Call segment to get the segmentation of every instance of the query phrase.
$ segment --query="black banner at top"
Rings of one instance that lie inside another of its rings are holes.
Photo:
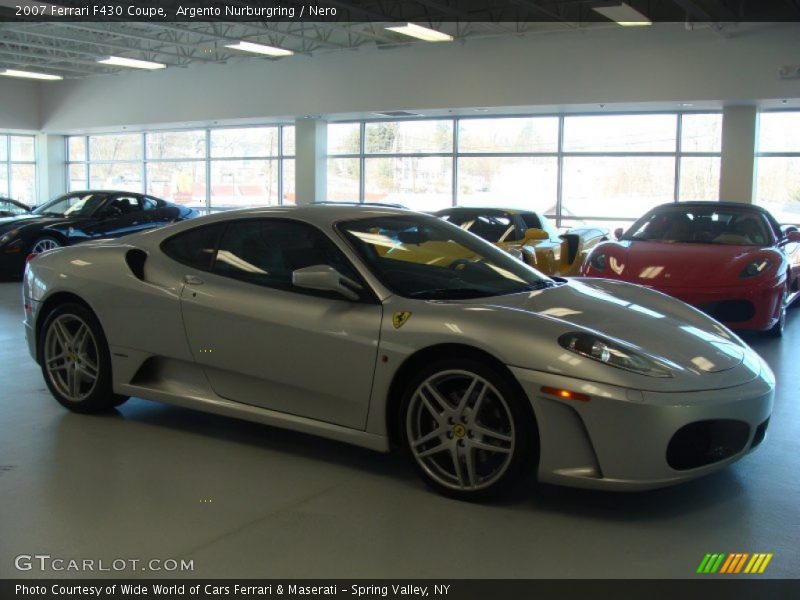
[[[277,0],[196,0],[174,1],[137,0],[133,1],[57,0],[53,2],[41,2],[37,0],[1,0],[0,5],[0,21],[48,22],[69,21],[207,22],[212,21],[237,22],[412,22],[420,24],[450,22],[549,22],[575,26],[612,22],[614,13],[602,12],[607,8],[619,9],[621,5],[633,21],[711,23],[782,21],[800,22],[800,3],[787,0],[762,0],[743,2],[727,2],[723,0],[628,0],[623,4],[622,0]]]

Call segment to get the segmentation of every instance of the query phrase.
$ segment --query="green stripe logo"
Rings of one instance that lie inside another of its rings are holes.
[[[773,557],[773,553],[706,553],[695,573],[702,574],[763,574]]]

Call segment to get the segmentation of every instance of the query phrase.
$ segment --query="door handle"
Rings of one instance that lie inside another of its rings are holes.
[[[199,277],[192,275],[186,275],[185,274],[184,279],[185,284],[190,285],[200,285],[204,283],[204,281]]]

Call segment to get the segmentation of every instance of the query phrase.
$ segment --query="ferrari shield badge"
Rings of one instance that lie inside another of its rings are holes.
[[[398,329],[403,326],[412,314],[410,311],[398,311],[393,314],[392,321],[394,328]]]

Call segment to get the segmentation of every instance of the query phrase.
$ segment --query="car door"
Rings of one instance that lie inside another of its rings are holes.
[[[187,268],[181,302],[185,330],[195,361],[202,366],[214,391],[224,398],[268,409],[360,429],[365,427],[369,400],[376,361],[382,306],[365,292],[361,301],[351,301],[335,294],[294,288],[291,282],[293,269],[327,263],[355,281],[360,279],[339,249],[318,229],[302,222],[280,219],[248,219],[230,223],[222,235],[209,271]]]

